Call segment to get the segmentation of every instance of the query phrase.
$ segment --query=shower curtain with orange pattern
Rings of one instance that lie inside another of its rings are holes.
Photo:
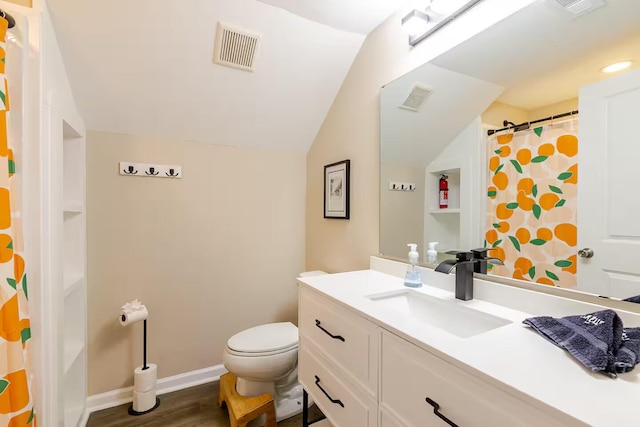
[[[571,288],[576,286],[577,204],[577,190],[578,118],[566,122],[544,126],[516,133],[509,133],[491,137],[488,142],[489,163],[486,246],[493,248],[490,255],[504,260],[504,266],[493,265],[490,273],[548,285]]]
[[[0,87],[0,426],[16,427],[21,426],[35,426],[35,417],[30,388],[30,358],[31,332],[28,311],[28,297],[27,280],[25,270],[19,178],[20,174],[14,158],[14,152],[10,147],[7,132],[7,115],[9,108],[8,87],[5,75],[6,32],[8,24],[5,19],[0,19],[0,79],[3,83]]]

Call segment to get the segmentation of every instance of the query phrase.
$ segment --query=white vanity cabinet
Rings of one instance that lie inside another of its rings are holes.
[[[382,427],[387,426],[446,426],[446,422],[435,414],[433,405],[437,405],[440,415],[458,426],[502,426],[517,427],[532,426],[559,427],[565,425],[506,393],[482,381],[424,350],[396,336],[384,331],[382,337],[380,408],[383,414],[388,413],[399,421],[382,421]]]
[[[347,309],[332,302],[313,291],[301,290],[299,305],[299,377],[300,381],[322,411],[335,426],[377,427],[377,402],[379,365],[378,361],[380,337],[378,327]]]
[[[355,310],[333,301],[318,291],[301,286],[299,312],[299,378],[305,389],[335,427],[443,427],[450,425],[465,427],[583,426],[585,424],[561,422],[535,405],[519,399],[482,379],[463,370],[387,330],[384,325],[366,319]],[[439,406],[439,413],[452,424],[437,416],[427,398]]]

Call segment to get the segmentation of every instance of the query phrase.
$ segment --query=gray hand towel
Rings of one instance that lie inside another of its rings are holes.
[[[636,364],[640,363],[640,328],[625,328],[622,337],[623,341],[622,345],[618,351],[616,356],[615,367],[618,373],[630,372],[635,366]]]
[[[543,336],[558,346],[567,350],[583,364],[594,372],[601,372],[615,375],[616,371],[615,363],[618,350],[622,345],[623,333],[623,325],[621,320],[613,310],[603,310],[591,314],[556,318],[545,316],[526,319],[522,322],[532,327]]]
[[[640,295],[636,296],[635,296],[624,299],[623,301],[635,303],[640,303]]]

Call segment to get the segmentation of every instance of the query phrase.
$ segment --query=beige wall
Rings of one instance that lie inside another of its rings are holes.
[[[385,84],[424,63],[532,2],[532,0],[486,0],[414,48],[410,47],[399,23],[405,10],[392,16],[368,36],[353,64],[307,156],[307,228],[306,265],[308,269],[320,269],[331,272],[368,268],[370,256],[378,253],[379,227],[379,90]],[[348,158],[351,160],[351,220],[346,221],[323,219],[323,165]]]
[[[304,267],[305,154],[290,154],[180,141],[164,141],[112,133],[88,132],[87,153],[89,395],[132,385],[132,370],[141,363],[141,324],[123,328],[116,321],[120,305],[137,297],[149,307],[149,361],[159,364],[159,378],[219,364],[228,336],[245,328],[270,321],[296,321],[297,299],[296,276]],[[184,178],[180,180],[118,176],[118,161],[183,165]]]
[[[423,252],[425,185],[425,167],[420,165],[414,165],[399,163],[382,163],[380,169],[382,190],[380,194],[380,252],[385,255],[405,258],[409,251],[407,243],[417,243],[419,252]],[[416,185],[416,191],[393,191],[388,189],[391,181],[395,182],[412,183]]]
[[[578,97],[572,99],[549,105],[532,110],[529,111],[530,116],[530,120],[536,120],[576,110],[578,110]]]
[[[510,121],[516,124],[524,123],[530,120],[530,111],[496,101],[491,104],[487,110],[482,114],[481,119],[482,123],[502,128],[504,119]]]
[[[535,109],[527,110],[499,102],[495,102],[481,115],[482,123],[491,125],[503,128],[503,120],[508,120],[516,124],[532,121],[576,110],[578,109],[578,97],[548,105]]]

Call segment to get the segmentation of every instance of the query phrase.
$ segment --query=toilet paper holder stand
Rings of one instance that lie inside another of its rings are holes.
[[[143,364],[142,371],[147,370],[149,367],[147,363],[147,319],[143,319]],[[160,404],[160,400],[156,395],[156,401],[155,405],[151,408],[145,411],[140,412],[135,410],[133,403],[131,405],[128,409],[128,414],[134,416],[138,416],[146,414],[151,412],[158,408]],[[122,321],[126,320],[124,314],[122,317]]]

